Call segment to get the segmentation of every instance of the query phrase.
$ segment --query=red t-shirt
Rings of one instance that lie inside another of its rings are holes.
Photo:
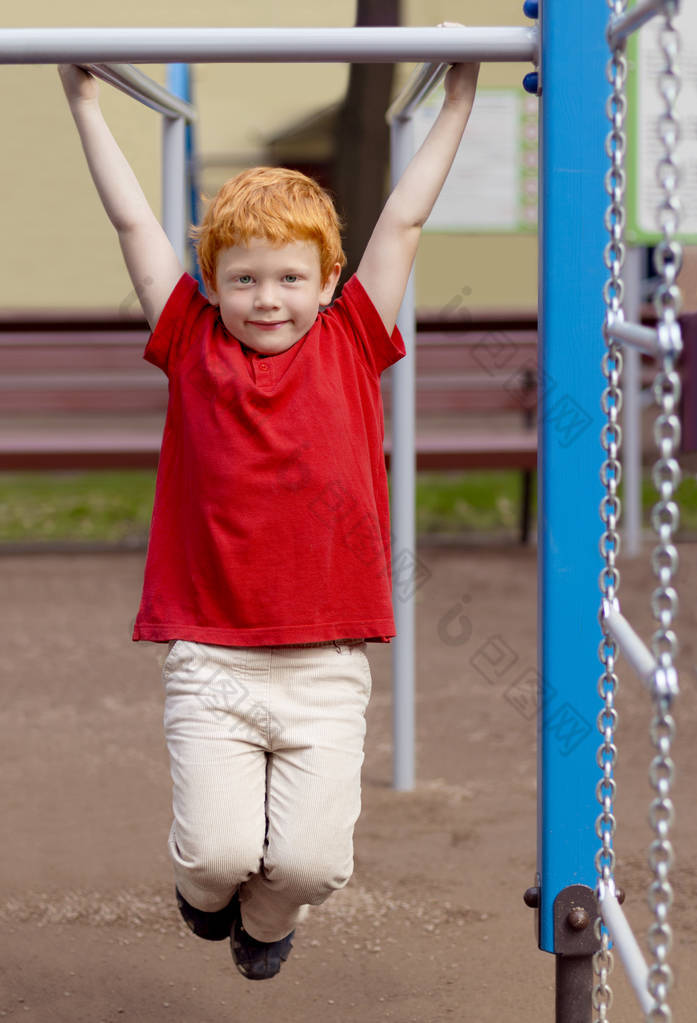
[[[180,639],[230,646],[279,645],[345,638],[386,639],[395,634],[391,598],[390,539],[380,373],[405,354],[397,328],[391,338],[358,278],[351,278],[334,304],[320,313],[308,333],[284,353],[264,357],[246,348],[225,329],[216,308],[202,296],[187,273],[177,283],[148,342],[144,357],[169,375],[169,402],[162,443],[142,596],[133,639],[161,641]]]

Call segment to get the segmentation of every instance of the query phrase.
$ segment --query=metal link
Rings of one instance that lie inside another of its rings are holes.
[[[678,686],[674,665],[678,644],[673,624],[679,606],[674,581],[678,566],[678,553],[673,540],[679,524],[679,510],[674,496],[680,481],[680,468],[676,457],[680,444],[680,422],[677,415],[682,384],[675,368],[676,353],[683,347],[678,320],[682,298],[676,282],[682,263],[682,248],[676,238],[680,217],[680,203],[676,194],[679,178],[676,150],[680,135],[676,106],[681,84],[678,68],[679,39],[674,22],[678,4],[668,1],[658,39],[663,61],[659,81],[659,93],[664,105],[657,124],[662,153],[656,172],[662,195],[657,212],[657,224],[662,237],[655,250],[654,265],[660,280],[654,299],[659,336],[672,337],[677,343],[674,351],[662,351],[652,389],[657,411],[654,427],[654,438],[658,453],[652,476],[658,496],[650,520],[658,538],[651,559],[657,585],[651,596],[651,609],[658,626],[651,640],[652,651],[664,676],[676,679],[670,694],[657,688],[650,736],[656,753],[648,773],[655,794],[648,816],[655,837],[649,848],[649,864],[654,877],[649,893],[649,907],[654,919],[648,931],[649,967],[648,989],[655,1002],[646,1018],[649,1023],[671,1023],[673,1016],[667,1000],[673,984],[673,974],[667,960],[674,941],[668,917],[674,898],[669,874],[675,860],[670,836],[675,816],[671,793],[675,769],[671,754],[676,727],[670,710]]]
[[[655,794],[648,816],[654,835],[649,851],[649,864],[654,876],[649,893],[649,907],[654,918],[647,935],[650,955],[648,989],[654,1003],[646,1018],[649,1023],[671,1023],[673,1017],[667,1000],[674,978],[667,960],[674,940],[668,918],[674,895],[669,876],[674,857],[670,836],[675,817],[671,794],[675,771],[671,753],[676,726],[670,710],[679,688],[674,663],[678,646],[673,624],[678,610],[678,596],[674,583],[679,561],[674,539],[680,520],[675,495],[681,479],[677,455],[680,444],[679,405],[682,385],[674,364],[683,346],[678,319],[682,298],[676,281],[682,264],[682,248],[677,239],[681,208],[676,192],[680,175],[675,151],[680,137],[676,109],[681,84],[677,66],[679,39],[674,23],[678,0],[665,0],[664,20],[658,37],[664,64],[659,78],[659,92],[664,106],[657,124],[662,151],[655,173],[662,195],[656,214],[661,239],[655,250],[655,269],[660,281],[654,297],[659,355],[652,389],[657,411],[653,432],[658,454],[651,477],[658,494],[650,518],[658,539],[650,560],[657,583],[651,596],[651,609],[657,626],[650,644],[657,665],[653,688],[654,711],[650,736],[656,752],[648,773]],[[602,597],[600,618],[603,636],[598,653],[604,669],[597,686],[603,704],[596,722],[603,739],[596,757],[601,774],[595,791],[601,810],[595,825],[601,844],[594,858],[599,887],[612,879],[615,863],[614,840],[616,824],[613,808],[617,787],[613,776],[618,753],[613,739],[617,722],[615,703],[618,681],[615,669],[618,651],[605,626],[602,608],[611,605],[619,610],[618,536],[621,429],[617,420],[622,402],[620,379],[623,359],[611,332],[612,325],[623,322],[623,283],[626,174],[624,164],[627,142],[625,133],[627,64],[623,40],[614,47],[607,69],[611,90],[605,109],[611,126],[604,148],[611,164],[604,178],[609,204],[603,221],[610,237],[604,249],[604,262],[609,274],[603,288],[605,353],[601,364],[606,383],[600,404],[607,419],[600,434],[605,457],[599,474],[605,491],[599,511],[604,528],[599,545],[604,564],[599,581]],[[600,947],[594,958],[597,981],[592,992],[595,1023],[607,1021],[613,999],[609,981],[613,963],[607,931],[599,916],[595,924]],[[610,24],[625,13],[628,0],[608,0]]]
[[[605,314],[603,329],[606,347],[602,362],[605,385],[601,399],[601,407],[606,419],[599,438],[605,455],[599,474],[605,491],[600,504],[600,516],[603,526],[599,547],[604,562],[599,581],[602,598],[599,618],[603,632],[598,655],[604,669],[597,684],[602,706],[596,724],[602,738],[596,757],[601,773],[595,793],[602,810],[596,820],[596,833],[601,843],[595,857],[595,867],[599,884],[612,880],[615,867],[614,839],[616,824],[613,808],[616,792],[614,773],[617,757],[614,735],[617,723],[615,703],[618,681],[615,668],[618,651],[604,624],[603,606],[616,605],[620,579],[616,561],[620,548],[618,525],[622,508],[618,493],[621,476],[619,453],[622,441],[622,430],[620,424],[622,355],[620,345],[611,335],[611,326],[624,320],[623,304],[624,290],[622,275],[626,251],[624,236],[626,220],[625,196],[626,178],[624,163],[627,146],[625,123],[627,108],[626,88],[627,68],[625,45],[622,41],[613,52],[606,71],[611,90],[606,105],[606,114],[611,125],[605,144],[609,167],[604,180],[608,201],[604,222],[609,238],[602,255],[609,275],[603,287]],[[607,1023],[613,997],[609,979],[614,965],[607,930],[598,916],[595,926],[600,947],[594,956],[595,981],[592,1000],[595,1023]],[[626,11],[627,0],[608,0],[612,20]]]
[[[596,977],[596,983],[593,988],[592,997],[592,1005],[596,1014],[594,1019],[600,1023],[606,1023],[609,1018],[607,1014],[612,1006],[613,996],[612,990],[609,984],[609,978],[612,972],[614,963],[614,956],[609,947],[609,939],[607,929],[602,925],[602,921],[599,916],[595,922],[595,933],[600,943],[600,949],[594,954],[594,966]]]

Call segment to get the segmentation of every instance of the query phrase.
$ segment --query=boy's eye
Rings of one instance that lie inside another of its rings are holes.
[[[298,281],[299,277],[295,274],[286,274],[283,279],[288,283],[294,283]]]
[[[252,282],[252,276],[249,274],[242,274],[237,277],[238,283],[243,284],[248,284]]]

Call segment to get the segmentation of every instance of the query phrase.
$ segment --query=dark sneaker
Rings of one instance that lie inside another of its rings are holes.
[[[232,957],[240,973],[249,980],[261,980],[273,978],[280,971],[282,964],[289,956],[292,946],[293,931],[283,939],[273,942],[262,942],[255,939],[244,930],[240,915],[236,915],[230,937]]]
[[[189,904],[176,888],[176,897],[179,910],[189,929],[200,938],[212,941],[222,941],[230,936],[234,921],[238,911],[238,902],[236,894],[226,908],[213,912],[208,912],[197,909]]]

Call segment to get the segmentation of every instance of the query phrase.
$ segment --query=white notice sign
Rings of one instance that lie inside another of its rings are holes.
[[[442,232],[504,233],[535,232],[537,225],[538,159],[537,145],[538,129],[538,100],[519,89],[479,89],[465,136],[447,181],[424,229]],[[414,113],[415,146],[420,146],[442,105],[443,91],[440,87]]]

